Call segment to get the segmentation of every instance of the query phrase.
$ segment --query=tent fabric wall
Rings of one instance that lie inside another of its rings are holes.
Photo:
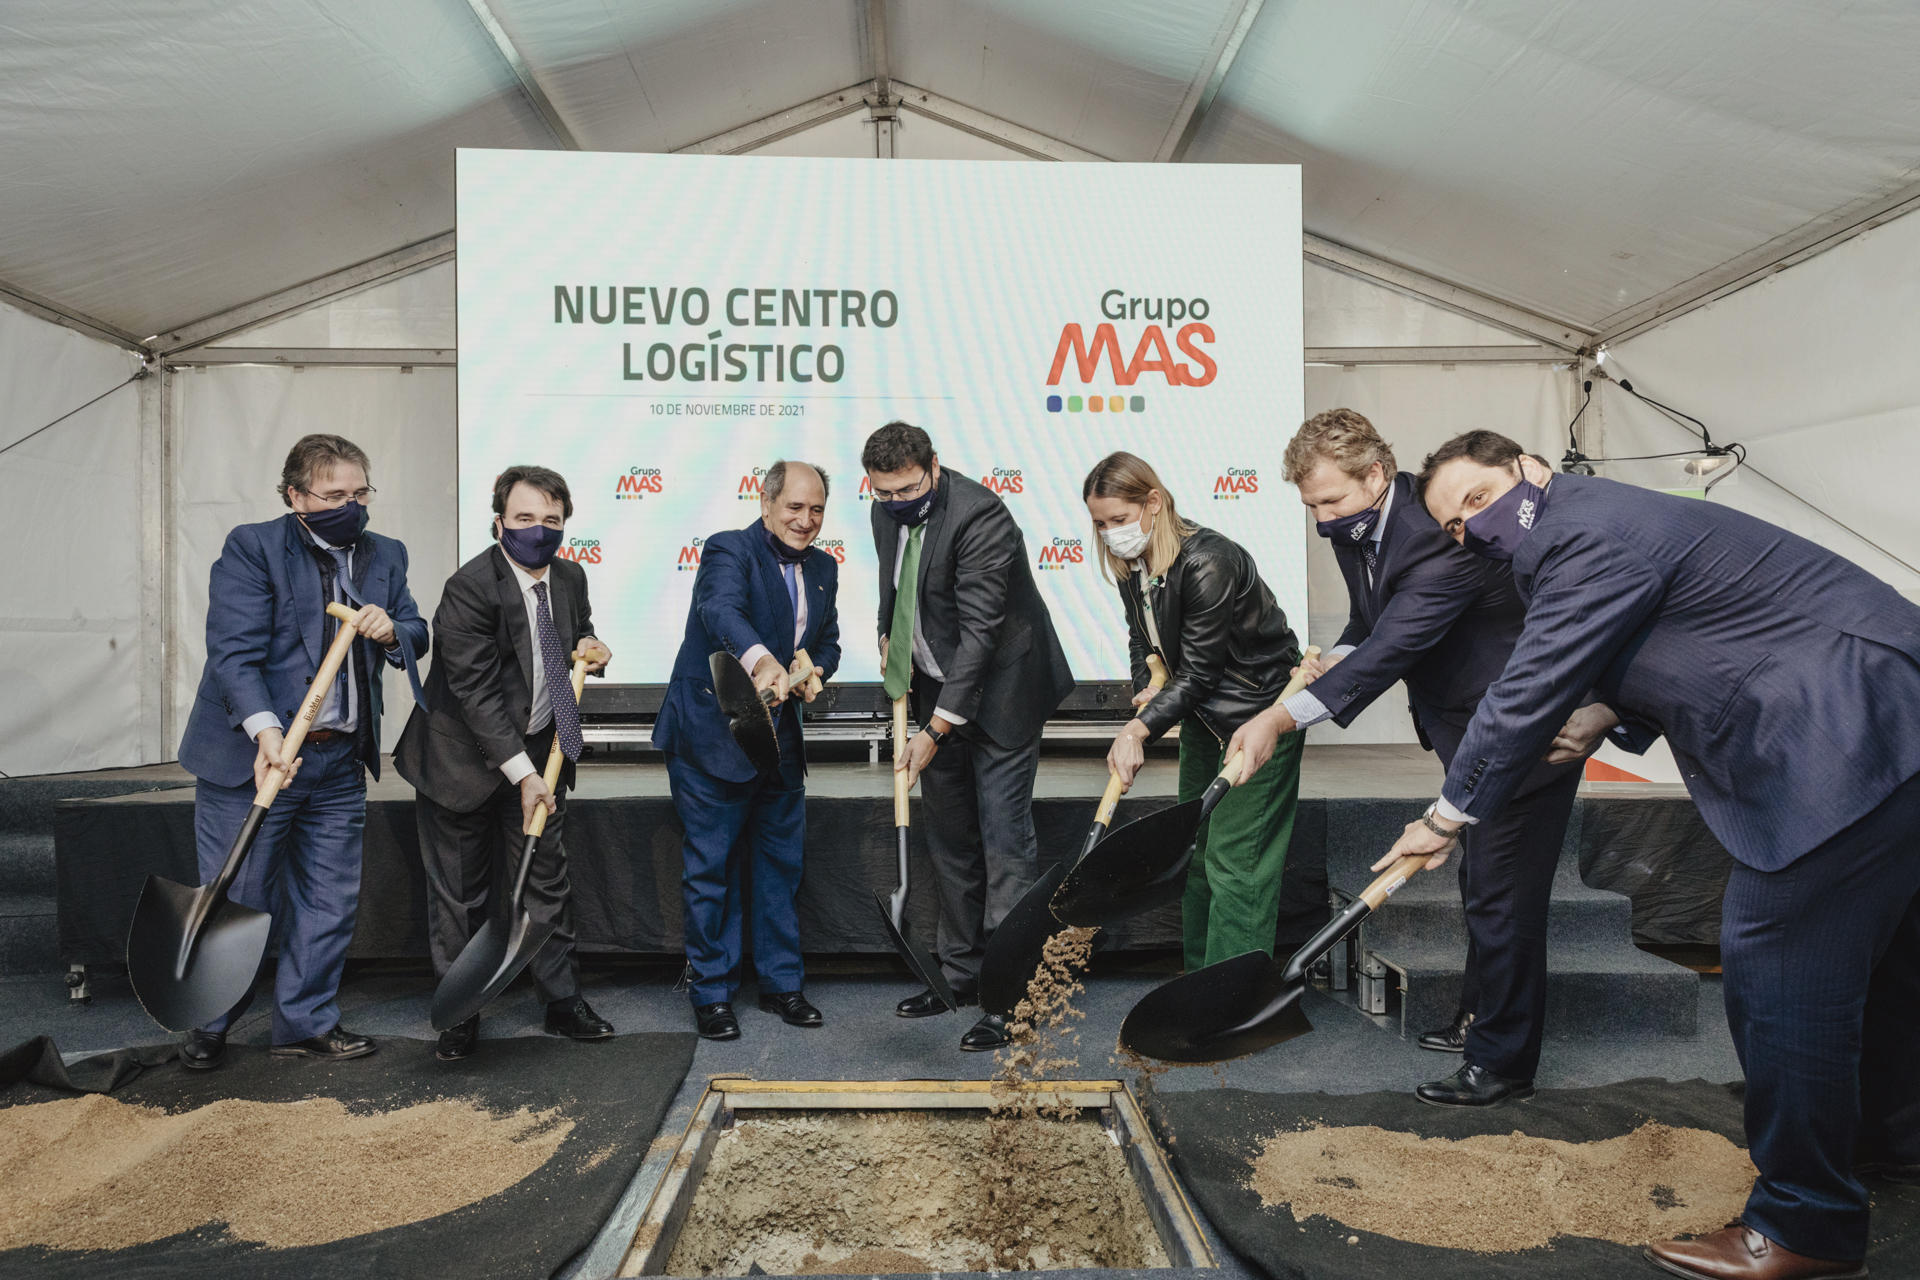
[[[0,501],[13,537],[0,605],[0,772],[13,775],[140,764],[141,655],[144,642],[140,612],[140,383],[118,389],[58,425],[0,455]],[[133,354],[0,305],[0,446],[10,445],[127,379],[142,367]]]

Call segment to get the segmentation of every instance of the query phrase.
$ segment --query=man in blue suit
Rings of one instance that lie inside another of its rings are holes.
[[[1550,469],[1507,438],[1482,430],[1451,440],[1426,461],[1422,499],[1440,526],[1478,555],[1509,561],[1528,608],[1524,631],[1501,677],[1487,692],[1452,763],[1442,795],[1381,862],[1412,853],[1443,863],[1466,824],[1495,819],[1543,753],[1589,753],[1606,733],[1639,751],[1663,733],[1705,821],[1736,860],[1723,905],[1722,950],[1728,1019],[1746,1077],[1746,1130],[1758,1177],[1740,1222],[1695,1240],[1654,1243],[1649,1258],[1679,1276],[1766,1278],[1859,1275],[1868,1240],[1869,1204],[1861,1173],[1920,1178],[1920,731],[1920,607],[1851,562],[1787,531],[1727,507]],[[1599,689],[1612,709],[1574,709],[1589,689]]]
[[[812,701],[812,683],[791,680],[796,650],[806,649],[824,680],[840,663],[836,559],[812,545],[822,526],[828,491],[827,474],[813,465],[782,460],[770,467],[763,480],[760,520],[742,530],[717,532],[704,545],[683,641],[652,739],[665,755],[674,803],[685,830],[683,886],[690,995],[700,1036],[718,1040],[739,1038],[740,1027],[731,1002],[742,976],[743,872],[751,876],[753,957],[761,1008],[801,1028],[822,1026],[822,1014],[806,1000],[795,898],[802,870],[805,834],[803,741],[798,708],[787,699],[790,692]],[[712,686],[708,657],[720,649],[737,657],[760,690],[772,692],[781,759],[777,772],[759,774],[732,737]]]
[[[279,491],[291,515],[233,529],[211,571],[205,669],[179,753],[180,763],[198,778],[195,809],[197,856],[203,884],[218,872],[268,770],[283,767],[290,772],[229,892],[234,901],[272,914],[281,946],[274,982],[273,1055],[343,1060],[374,1053],[373,1041],[342,1029],[336,994],[355,920],[360,882],[366,772],[380,773],[381,663],[400,668],[426,651],[428,630],[407,588],[407,550],[399,541],[367,531],[370,463],[362,449],[337,435],[302,437],[287,455]],[[296,760],[284,759],[283,737],[340,625],[324,612],[329,601],[359,608],[359,635]],[[252,990],[233,1009],[190,1033],[180,1055],[187,1068],[212,1069],[222,1061],[228,1029],[252,1002]]]

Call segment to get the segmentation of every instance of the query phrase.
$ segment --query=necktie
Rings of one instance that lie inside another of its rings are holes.
[[[897,700],[907,692],[911,682],[913,635],[921,541],[924,524],[910,529],[896,589],[896,597],[890,629],[884,680],[884,688],[889,699]]]
[[[1361,551],[1368,570],[1369,584],[1371,584],[1377,569],[1377,544],[1371,540],[1362,543]]]
[[[578,761],[584,746],[578,705],[573,693],[570,673],[548,603],[547,584],[542,581],[534,584],[538,630],[538,642],[547,692],[552,707],[556,734],[564,755],[570,761]]]
[[[346,603],[345,589],[350,576],[347,548],[317,547],[324,555],[320,562],[324,580],[323,591],[329,602]],[[333,714],[329,719],[329,724],[345,724],[352,714],[351,695],[351,662],[343,662],[335,678]],[[323,629],[322,646],[331,646],[340,624],[331,614],[326,614]]]
[[[797,626],[799,614],[799,598],[796,565],[790,562],[782,564],[784,578]]]

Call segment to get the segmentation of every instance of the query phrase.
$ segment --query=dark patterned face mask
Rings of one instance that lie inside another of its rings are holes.
[[[1545,490],[1522,478],[1513,488],[1463,523],[1463,546],[1470,552],[1495,561],[1511,561],[1524,537],[1534,526],[1544,506]]]

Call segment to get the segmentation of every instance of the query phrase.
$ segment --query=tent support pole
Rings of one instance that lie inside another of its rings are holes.
[[[139,528],[139,566],[140,666],[138,676],[138,750],[140,763],[158,763],[173,757],[177,740],[171,673],[178,661],[173,603],[175,530],[174,493],[174,420],[172,376],[161,359],[147,361],[148,376],[139,383],[137,496]]]
[[[1263,7],[1265,0],[1240,0],[1238,7],[1220,29],[1201,73],[1191,83],[1153,159],[1157,162],[1178,162],[1183,159],[1211,107],[1253,24]]]

